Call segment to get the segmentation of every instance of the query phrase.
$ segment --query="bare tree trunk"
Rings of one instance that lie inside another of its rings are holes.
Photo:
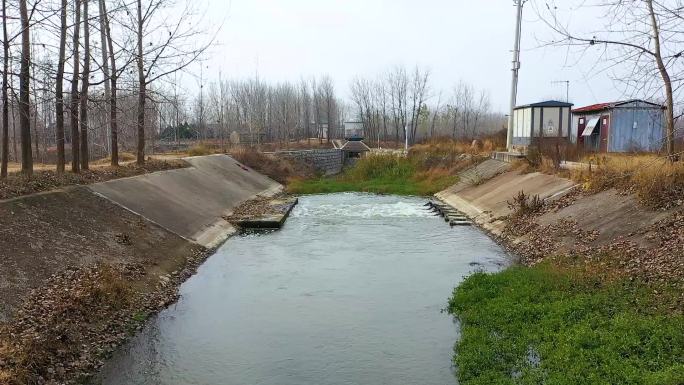
[[[102,70],[104,77],[104,96],[107,103],[105,103],[105,109],[107,113],[109,109],[109,104],[111,97],[110,74],[108,61],[109,59],[108,54],[107,31],[107,27],[105,22],[106,16],[106,10],[104,0],[100,0],[98,1],[100,32],[101,49],[102,59]],[[108,152],[111,151],[111,133],[107,137],[107,148]],[[109,129],[111,132],[111,124],[106,122]],[[106,120],[110,119],[108,116]]]
[[[675,161],[674,138],[675,127],[674,116],[674,108],[673,91],[671,79],[661,54],[660,31],[659,25],[654,10],[652,0],[647,0],[648,9],[650,16],[653,34],[654,48],[654,55],[657,63],[658,69],[664,83],[666,95],[666,149],[668,156],[671,161]]]
[[[3,55],[2,90],[2,98],[3,102],[2,111],[2,156],[0,168],[0,178],[6,178],[7,174],[9,158],[8,154],[9,150],[9,110],[8,87],[9,52],[9,45],[7,23],[3,23]],[[6,12],[7,10],[6,0],[2,0],[2,6],[3,20],[7,20]]]
[[[16,120],[17,122],[16,113],[16,104],[14,101],[11,106],[12,126],[13,162],[19,162],[19,152],[17,146],[17,139]],[[12,92],[12,99],[17,100],[15,91],[13,77],[10,77],[10,89]],[[9,66],[13,68],[13,65]]]
[[[33,137],[35,148],[35,159],[40,159],[39,139],[38,120],[38,102],[37,97],[34,97],[33,110],[34,114],[33,115]],[[30,66],[30,70],[32,70],[31,78],[34,79],[34,83],[36,80],[37,79],[35,71],[36,71],[36,66]],[[35,57],[33,50],[31,51],[31,57]],[[34,89],[34,96],[36,95]],[[30,96],[30,89],[29,94]]]
[[[30,54],[30,27],[26,0],[20,0],[19,4],[20,8],[20,15],[22,31],[22,50],[20,72],[20,120],[21,138],[22,160],[22,173],[28,177],[32,176],[33,170],[33,164],[31,142],[30,115]]]
[[[56,110],[56,134],[57,156],[57,173],[62,174],[65,170],[65,144],[64,113],[63,84],[65,61],[67,22],[67,8],[68,4],[67,0],[62,0],[60,39],[58,65],[56,77],[56,102],[55,106]]]
[[[144,164],[145,132],[145,113],[146,91],[146,84],[143,61],[143,29],[142,6],[141,0],[137,0],[137,19],[138,23],[137,28],[137,62],[139,90],[138,98],[137,125],[137,163],[140,165]]]
[[[72,172],[76,173],[80,172],[79,119],[78,111],[79,103],[79,97],[78,86],[80,66],[79,55],[79,38],[81,18],[80,5],[81,0],[75,0],[75,19],[73,37],[73,72],[71,86],[70,116],[71,132]]]
[[[84,57],[82,79],[82,85],[80,99],[80,140],[81,150],[80,154],[81,162],[81,167],[84,171],[89,169],[88,112],[88,100],[90,69],[90,36],[88,8],[90,0],[82,0],[83,4]]]
[[[115,57],[114,53],[113,44],[105,0],[100,0],[101,13],[102,23],[104,26],[108,55],[109,64],[110,66],[109,71],[111,71],[109,75],[110,87],[109,109],[110,117],[110,140],[111,162],[111,166],[118,167],[118,133],[117,104],[117,81],[118,77]],[[102,61],[106,61],[104,57]]]

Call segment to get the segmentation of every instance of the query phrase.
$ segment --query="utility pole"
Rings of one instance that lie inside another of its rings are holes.
[[[527,0],[515,0],[517,11],[517,16],[513,56],[511,92],[510,105],[510,110],[508,122],[507,145],[508,152],[512,150],[513,131],[514,113],[517,97],[518,79],[520,67],[520,45],[522,21],[523,3]]]
[[[570,81],[568,80],[562,80],[558,81],[554,81],[550,83],[555,84],[559,84],[564,83],[566,86],[566,102],[569,103],[569,95]]]

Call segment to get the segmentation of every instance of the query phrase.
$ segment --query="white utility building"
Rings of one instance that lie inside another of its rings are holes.
[[[572,121],[571,109],[574,104],[552,100],[520,106],[514,108],[513,125],[513,138],[512,143],[514,148],[525,148],[532,144],[534,138],[551,138],[568,140]]]

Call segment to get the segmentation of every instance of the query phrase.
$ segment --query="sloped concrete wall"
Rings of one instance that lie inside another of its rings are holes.
[[[574,182],[566,179],[540,173],[521,174],[516,171],[507,171],[509,167],[508,163],[495,160],[488,160],[462,173],[459,183],[434,195],[438,198],[464,213],[481,226],[497,235],[501,232],[505,224],[500,218],[511,213],[508,203],[522,190],[528,195],[538,195],[543,199],[558,196],[575,186]],[[482,176],[473,180],[472,174]]]
[[[191,167],[114,180],[89,186],[92,191],[125,208],[187,239],[208,247],[218,244],[235,231],[233,227],[222,218],[240,203],[257,195],[270,196],[282,190],[282,185],[243,165],[227,155],[208,156],[185,158]]]

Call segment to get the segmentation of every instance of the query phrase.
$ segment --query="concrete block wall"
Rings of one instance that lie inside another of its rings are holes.
[[[344,162],[344,154],[342,150],[336,149],[318,149],[314,150],[284,151],[275,152],[275,155],[284,158],[297,160],[311,165],[318,171],[327,175],[332,175],[340,173],[342,170]]]

